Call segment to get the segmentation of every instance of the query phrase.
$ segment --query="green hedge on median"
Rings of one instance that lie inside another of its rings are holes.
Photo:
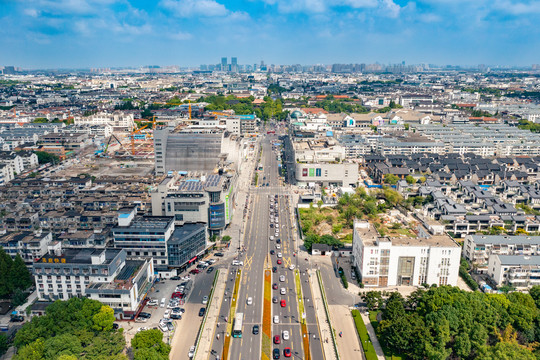
[[[359,310],[352,310],[351,312],[354,320],[357,331],[361,341],[361,344],[365,354],[367,360],[377,360],[378,358],[375,351],[368,334],[367,329],[360,314]]]

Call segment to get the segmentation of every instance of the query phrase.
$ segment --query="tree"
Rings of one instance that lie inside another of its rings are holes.
[[[317,202],[317,206],[319,210],[320,210],[323,204],[324,204],[322,200],[320,200]]]
[[[366,305],[369,310],[373,310],[377,309],[382,305],[383,301],[382,295],[380,291],[369,291],[364,295],[363,299],[366,303]]]
[[[304,245],[307,251],[310,252],[311,252],[312,246],[314,243],[319,243],[319,239],[318,235],[314,234],[310,234],[304,237]]]
[[[392,174],[386,174],[383,179],[385,183],[392,185],[398,184],[397,183],[399,179],[396,175]]]
[[[105,305],[101,307],[100,311],[93,316],[93,329],[99,331],[108,331],[112,330],[113,324],[115,320],[114,314],[114,310],[108,306]]]
[[[28,268],[19,254],[17,254],[13,262],[12,267],[13,280],[12,284],[13,288],[22,289],[20,290],[25,290],[33,285],[32,277],[28,269]]]
[[[5,335],[1,334],[0,335],[0,355],[4,354],[7,350],[9,346],[8,345],[7,339]]]
[[[407,183],[411,185],[415,183],[416,182],[415,178],[411,175],[407,175],[405,179]]]
[[[142,348],[144,349],[139,349],[134,351],[134,360],[167,360],[169,359],[168,355],[164,355],[159,353],[155,348]]]
[[[35,151],[33,152],[37,155],[39,164],[45,164],[51,162],[59,163],[60,159],[57,155],[42,151]]]
[[[26,345],[19,349],[17,353],[14,358],[14,360],[42,360],[44,356],[45,347],[44,346],[44,341],[41,339],[37,339],[36,341]]]
[[[168,357],[170,350],[170,345],[163,343],[163,334],[159,329],[154,329],[138,332],[131,341],[131,345],[135,351],[143,349],[153,349],[159,354]]]
[[[226,235],[222,237],[222,242],[225,242],[226,243],[230,241],[231,240],[231,236],[227,235]]]

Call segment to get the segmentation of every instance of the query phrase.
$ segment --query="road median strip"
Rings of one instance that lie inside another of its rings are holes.
[[[303,295],[302,291],[300,273],[297,268],[295,271],[295,280],[298,305],[301,322],[302,342],[304,350],[304,359],[309,360],[311,359],[311,356],[309,344],[309,340],[310,340],[308,335],[307,328],[305,313],[305,308],[303,300]]]
[[[261,358],[263,360],[270,360],[271,356],[271,346],[272,348],[271,339],[271,274],[271,270],[265,268],[264,275],[264,297],[263,312],[262,335]]]
[[[355,324],[356,329],[361,342],[362,347],[366,358],[366,360],[377,360],[378,358],[375,351],[374,347],[369,337],[368,332],[361,315],[358,310],[355,309],[351,311]]]
[[[223,360],[227,360],[229,355],[229,350],[234,317],[236,313],[236,307],[242,271],[239,268],[236,272],[236,277],[230,305],[229,314],[224,342],[222,357]]]

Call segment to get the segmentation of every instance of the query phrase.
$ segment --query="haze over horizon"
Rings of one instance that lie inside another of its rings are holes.
[[[218,63],[221,57],[237,57],[239,64],[253,64],[264,60],[267,64],[398,63],[416,64],[423,63],[469,65],[529,66],[540,61],[540,29],[535,23],[540,16],[540,2],[521,0],[466,1],[462,0],[304,0],[298,1],[276,0],[162,0],[152,3],[140,0],[0,0],[0,45],[4,50],[0,56],[0,65],[13,65],[24,68],[66,68],[125,67],[155,64],[162,65],[197,66],[201,64]]]

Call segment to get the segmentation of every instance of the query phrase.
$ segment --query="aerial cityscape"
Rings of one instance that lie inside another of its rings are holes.
[[[1,1],[0,76],[0,360],[177,360],[264,360],[288,358],[312,360],[540,359],[540,55],[539,4],[534,1],[435,1],[359,0],[262,1],[164,0],[151,4],[133,0]]]

